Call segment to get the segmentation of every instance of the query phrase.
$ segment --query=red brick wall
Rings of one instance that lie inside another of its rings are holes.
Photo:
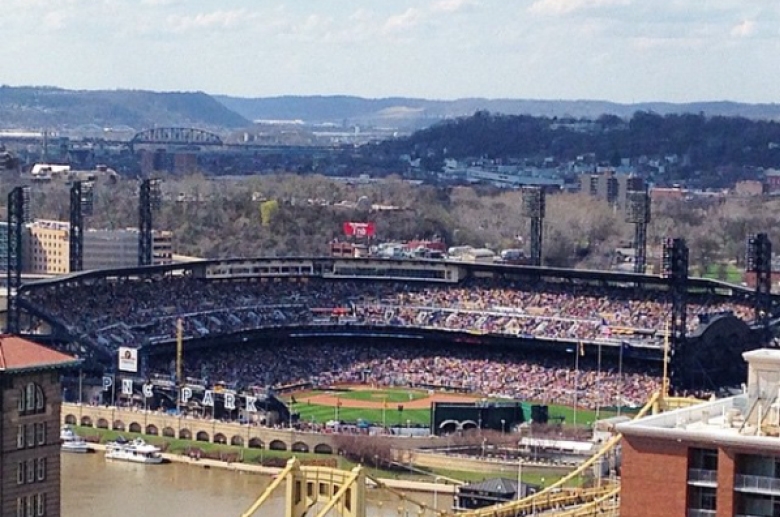
[[[732,517],[734,514],[734,491],[735,469],[735,455],[733,452],[719,449],[718,453],[717,494],[717,517]]]
[[[686,517],[688,453],[687,445],[674,442],[662,442],[633,437],[624,437],[622,452],[621,487],[621,517]]]

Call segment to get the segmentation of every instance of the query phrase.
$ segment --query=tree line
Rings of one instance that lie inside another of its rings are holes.
[[[635,161],[642,157],[662,157],[675,155],[681,158],[679,163],[654,179],[660,182],[691,181],[706,187],[724,186],[720,168],[737,167],[780,167],[780,122],[721,116],[707,117],[702,114],[670,114],[664,116],[648,112],[636,112],[628,121],[613,115],[604,115],[595,120],[582,120],[497,114],[481,111],[472,116],[445,121],[414,133],[407,137],[383,142],[380,147],[397,154],[406,153],[438,168],[445,158],[463,159],[484,157],[491,159],[552,157],[565,162],[590,153],[595,154],[596,163],[618,165],[624,157]]]
[[[509,248],[527,248],[530,223],[521,214],[521,192],[477,187],[442,187],[414,185],[392,176],[382,183],[348,184],[317,175],[268,175],[232,181],[209,179],[198,175],[167,179],[163,183],[164,200],[160,211],[154,214],[154,228],[173,231],[175,253],[206,258],[253,256],[326,255],[333,240],[343,238],[343,222],[375,222],[378,242],[441,238],[450,246],[468,245],[499,250]],[[770,198],[731,198],[655,201],[652,208],[653,216],[647,232],[651,264],[660,259],[658,250],[667,237],[683,237],[689,242],[691,266],[702,270],[720,262],[744,263],[746,237],[753,232],[767,232],[774,243],[780,243],[780,199]],[[559,194],[547,196],[547,213],[544,223],[544,263],[551,266],[607,269],[614,265],[618,248],[631,245],[634,227],[625,221],[625,214],[586,194]],[[94,214],[86,218],[87,228],[116,229],[138,227],[138,182],[120,179],[117,183],[97,183],[95,191]],[[32,217],[67,221],[69,216],[68,186],[63,184],[33,185],[31,200]],[[4,181],[0,185],[5,197],[14,182]]]

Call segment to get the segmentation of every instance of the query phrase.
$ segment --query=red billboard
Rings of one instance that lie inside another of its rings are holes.
[[[343,226],[344,235],[359,238],[373,237],[375,234],[375,224],[372,222],[365,223],[355,222],[345,222]]]

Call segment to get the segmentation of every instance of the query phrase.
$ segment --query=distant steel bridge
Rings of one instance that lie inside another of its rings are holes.
[[[205,146],[216,147],[220,147],[224,145],[221,137],[214,133],[196,128],[176,127],[155,127],[157,128],[146,129],[135,134],[129,143],[131,147],[144,144],[174,146],[194,146],[201,147]]]

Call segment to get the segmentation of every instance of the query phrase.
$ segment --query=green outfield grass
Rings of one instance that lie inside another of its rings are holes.
[[[397,409],[397,404],[390,404],[384,412],[384,421],[388,427],[400,424],[406,425],[408,420],[411,425],[417,425],[430,426],[430,409],[404,409],[401,413]],[[336,407],[299,402],[292,405],[292,411],[299,414],[302,421],[320,423],[336,419]],[[383,409],[359,408],[351,408],[341,407],[338,411],[338,420],[349,423],[355,423],[360,419],[379,425],[383,424]]]
[[[731,283],[740,284],[743,280],[744,271],[736,267],[734,264],[729,263],[724,265],[716,264],[709,264],[704,271],[701,271],[701,276],[705,278],[721,279]]]
[[[400,389],[383,389],[379,390],[353,390],[338,393],[339,398],[375,402],[381,402],[384,400],[395,405],[406,402],[420,399],[428,397],[428,392],[420,390]]]
[[[336,419],[336,407],[317,404],[311,404],[300,401],[292,405],[293,411],[299,414],[304,422],[313,422],[322,424],[330,420],[338,420],[348,423],[355,423],[359,420],[381,425],[383,421],[383,410],[370,408],[352,408],[340,407]],[[408,420],[411,425],[431,426],[431,414],[430,409],[405,409],[399,413],[397,403],[388,403],[388,407],[384,412],[384,422],[389,426],[406,425]],[[554,405],[549,405],[549,414],[551,421],[562,417],[565,425],[575,425],[574,408],[566,406]],[[578,426],[590,426],[596,421],[596,411],[578,408],[576,422]],[[523,412],[527,418],[531,418],[531,402],[523,402]],[[602,410],[598,413],[601,419],[615,416],[618,412]],[[624,413],[630,416],[632,411],[628,410]],[[369,393],[367,392],[351,392],[355,393]]]

